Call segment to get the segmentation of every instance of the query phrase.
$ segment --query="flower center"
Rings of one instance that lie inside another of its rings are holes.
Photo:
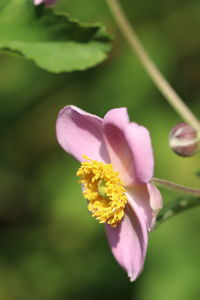
[[[89,159],[88,157],[84,156],[88,161],[82,162],[80,167],[77,172],[77,174],[80,178],[80,182],[83,186],[83,192],[84,198],[88,199],[88,209],[92,214],[100,223],[107,223],[114,227],[120,222],[124,215],[124,209],[127,202],[127,198],[125,194],[126,191],[121,180],[118,175],[118,172],[114,171],[112,164],[105,164],[105,163]]]

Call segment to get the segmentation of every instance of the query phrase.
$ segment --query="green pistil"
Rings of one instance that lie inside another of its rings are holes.
[[[109,199],[107,195],[106,194],[105,190],[106,186],[106,182],[104,180],[100,180],[98,183],[98,192],[101,197],[108,200]]]

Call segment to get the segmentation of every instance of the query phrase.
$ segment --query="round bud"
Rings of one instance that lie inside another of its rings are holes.
[[[169,143],[172,150],[177,154],[185,157],[194,155],[199,149],[200,144],[200,140],[198,135],[195,129],[186,123],[179,123],[172,129],[169,135]]]

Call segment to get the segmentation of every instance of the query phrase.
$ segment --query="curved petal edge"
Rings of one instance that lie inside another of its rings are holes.
[[[114,228],[109,225],[106,225],[107,238],[113,254],[118,263],[125,269],[131,281],[134,281],[139,276],[143,269],[144,262],[146,254],[148,240],[147,237],[147,230],[146,226],[145,221],[134,212],[130,206],[127,206],[124,218],[118,226]]]
[[[157,216],[160,210],[162,209],[163,205],[162,196],[159,190],[154,184],[150,183],[147,184],[147,189],[149,194],[150,200],[150,205],[152,209],[153,213],[152,223],[151,225],[151,229],[153,229],[154,225],[155,225]]]
[[[62,148],[67,152],[76,158],[77,160],[82,161],[84,160],[83,155],[87,156],[91,159],[100,161],[105,162],[109,162],[109,158],[104,141],[102,133],[102,119],[95,115],[90,114],[84,111],[73,105],[69,105],[64,107],[60,112],[57,119],[56,126],[56,133],[57,139]]]
[[[154,166],[154,162],[153,153],[150,136],[148,131],[146,128],[135,123],[129,123],[128,115],[127,114],[127,110],[123,108],[117,108],[109,111],[105,116],[103,120],[103,132],[106,145],[111,161],[116,170],[119,174],[123,181],[126,186],[130,186],[136,183],[148,183],[151,178],[152,178]]]

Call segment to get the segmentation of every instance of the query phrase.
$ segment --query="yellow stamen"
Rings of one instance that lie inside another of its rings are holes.
[[[112,164],[105,164],[105,163],[89,159],[88,157],[84,156],[88,161],[82,162],[80,167],[77,172],[77,174],[80,178],[80,182],[83,186],[83,193],[84,197],[88,200],[88,209],[97,220],[101,223],[107,223],[114,227],[120,222],[124,215],[124,209],[127,202],[127,198],[125,194],[126,191],[121,180],[118,175],[118,172],[114,171]]]

